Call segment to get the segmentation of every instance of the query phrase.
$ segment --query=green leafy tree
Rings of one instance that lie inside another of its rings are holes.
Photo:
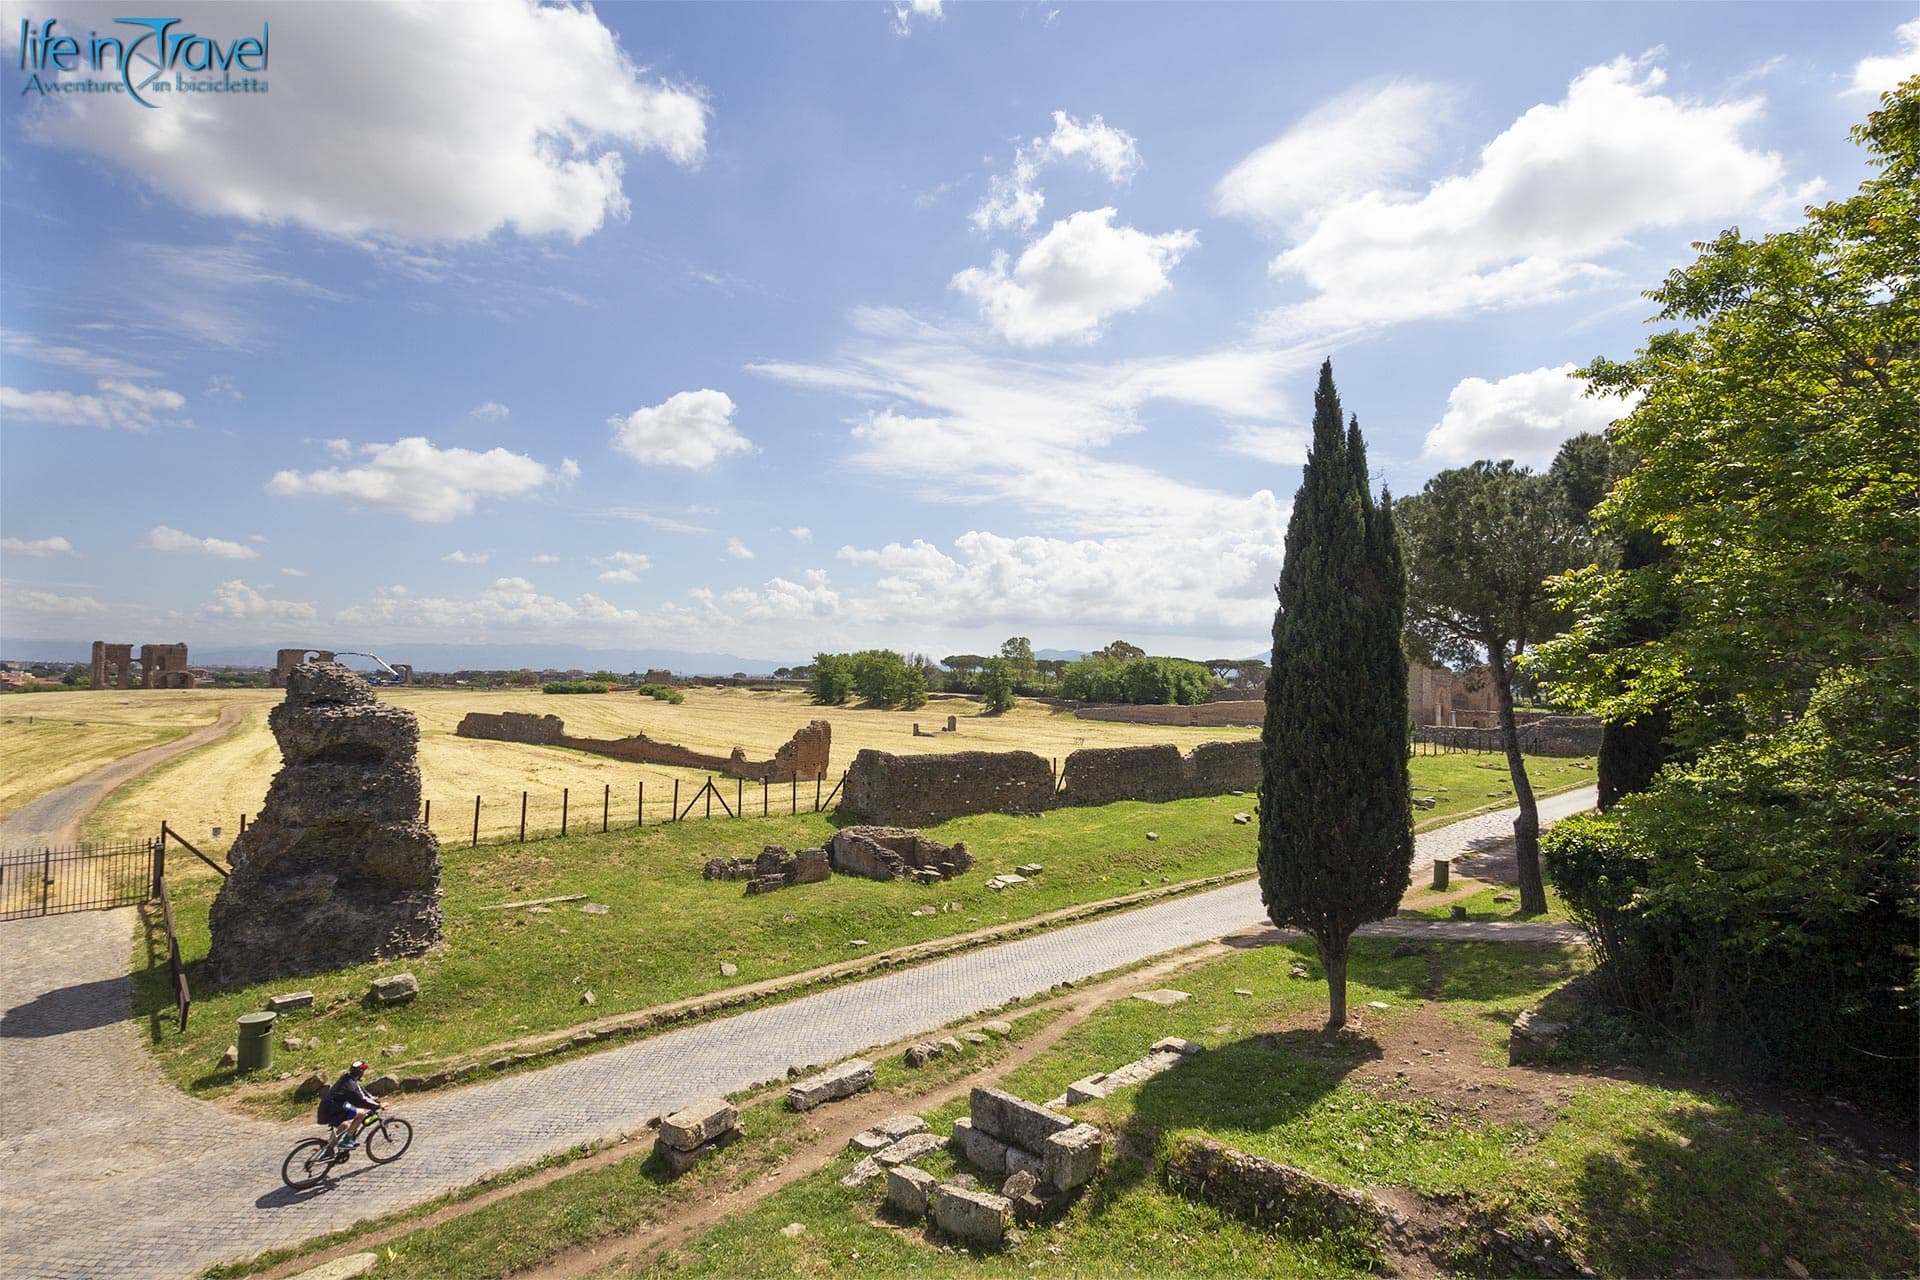
[[[1742,1047],[1798,1078],[1852,1083],[1911,1114],[1920,851],[1920,768],[1913,726],[1920,721],[1920,580],[1920,143],[1920,76],[1892,91],[1856,133],[1877,172],[1852,197],[1809,210],[1803,226],[1752,241],[1728,230],[1650,294],[1669,323],[1631,361],[1594,360],[1586,371],[1595,391],[1634,399],[1610,435],[1639,458],[1598,511],[1603,530],[1657,533],[1664,557],[1570,574],[1557,587],[1574,625],[1533,659],[1554,678],[1556,696],[1611,720],[1666,713],[1686,758],[1669,764],[1647,791],[1624,798],[1608,814],[1612,865],[1642,868],[1632,893],[1619,899],[1628,974],[1647,974],[1637,1001],[1665,1028],[1725,1062]]]
[[[993,657],[984,660],[978,680],[978,689],[986,709],[991,714],[1000,714],[1010,709],[1015,700],[1016,673],[1013,665],[1007,658]]]
[[[1030,679],[1034,674],[1036,660],[1030,640],[1024,636],[1015,636],[1007,639],[1001,646],[1000,656],[1013,664],[1017,679],[1023,682]]]
[[[1537,914],[1547,910],[1538,843],[1539,813],[1521,752],[1514,710],[1515,659],[1532,644],[1554,634],[1561,621],[1545,580],[1592,561],[1592,542],[1557,481],[1502,460],[1442,472],[1396,508],[1406,545],[1409,627],[1422,649],[1462,668],[1484,659],[1495,691],[1499,724],[1519,813],[1514,825],[1522,913]]]
[[[1212,676],[1203,665],[1186,660],[1166,657],[1139,657],[1126,662],[1123,666],[1127,701],[1136,705],[1192,705],[1205,702],[1211,691]]]
[[[1123,640],[1117,640],[1095,651],[1092,656],[1119,661],[1125,661],[1146,656],[1146,650]]]
[[[855,690],[853,664],[847,655],[816,653],[809,677],[809,693],[813,702],[822,705],[844,705]]]
[[[1413,846],[1406,738],[1407,672],[1399,647],[1406,614],[1405,572],[1389,499],[1369,493],[1364,444],[1356,419],[1343,432],[1341,407],[1327,362],[1316,389],[1313,440],[1286,534],[1263,728],[1258,867],[1263,902],[1274,924],[1305,931],[1318,950],[1329,984],[1329,1031],[1345,1026],[1347,957],[1351,934],[1361,924],[1393,914],[1409,882]]]

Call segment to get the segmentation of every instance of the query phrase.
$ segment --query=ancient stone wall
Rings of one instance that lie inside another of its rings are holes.
[[[332,662],[335,657],[335,652],[308,648],[282,649],[277,651],[275,668],[270,677],[270,686],[276,688],[287,687],[289,674],[297,666],[308,661],[321,662]]]
[[[904,756],[868,749],[858,752],[845,780],[839,808],[845,813],[877,825],[918,827],[966,814],[985,813],[1033,814],[1052,807],[1054,780],[1049,762],[1030,752],[991,753],[973,752]]]
[[[1153,725],[1214,727],[1232,725],[1258,726],[1264,723],[1265,703],[1256,699],[1212,702],[1190,706],[1158,705],[1093,704],[1076,708],[1074,713],[1077,718]]]
[[[1260,781],[1260,741],[1205,742],[1183,756],[1174,745],[1083,749],[1069,754],[1063,771],[1059,804],[1085,806],[1132,800],[1155,802],[1258,789]]]
[[[1562,758],[1593,756],[1599,752],[1601,724],[1597,718],[1588,716],[1549,716],[1519,725],[1521,751],[1526,754]],[[1420,726],[1414,732],[1415,741],[1436,744],[1455,750],[1482,752],[1503,752],[1504,746],[1499,728]]]
[[[1419,726],[1449,726],[1489,728],[1497,726],[1497,696],[1487,669],[1483,665],[1462,673],[1413,661],[1409,666],[1409,704],[1413,722]]]
[[[325,970],[423,952],[440,939],[438,844],[421,822],[416,718],[404,708],[378,704],[366,682],[339,663],[308,663],[290,670],[286,698],[268,717],[285,762],[268,790],[262,812],[231,850],[232,874],[222,885],[210,912],[209,973],[217,983],[230,984]]]
[[[831,749],[831,727],[825,719],[812,721],[781,746],[770,761],[748,761],[743,748],[736,747],[729,757],[706,754],[675,744],[658,742],[641,733],[620,739],[597,739],[568,736],[559,717],[516,712],[494,713],[471,712],[456,727],[456,736],[539,745],[560,746],[629,761],[707,770],[768,784],[825,777]]]
[[[132,644],[112,644],[96,640],[92,645],[91,662],[91,688],[96,690],[105,689],[126,689],[134,687],[131,678]]]

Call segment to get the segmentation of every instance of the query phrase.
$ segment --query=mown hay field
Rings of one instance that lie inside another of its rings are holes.
[[[8,696],[0,705],[0,819],[13,814],[39,796],[77,780],[97,768],[135,752],[181,738],[194,729],[213,723],[236,696],[232,691],[196,690],[192,691],[82,691]],[[279,696],[260,699],[264,707]]]
[[[561,717],[571,735],[616,738],[638,733],[722,757],[740,745],[751,759],[766,759],[810,719],[827,718],[833,729],[831,764],[822,792],[830,791],[857,751],[868,747],[898,753],[1027,750],[1059,762],[1079,747],[1174,743],[1185,751],[1198,743],[1256,736],[1255,728],[1143,726],[1081,719],[1025,699],[1001,716],[989,716],[970,698],[937,698],[916,712],[815,706],[801,692],[690,688],[680,706],[633,694],[553,696],[534,690],[449,690],[381,689],[380,699],[412,709],[420,719],[423,797],[431,803],[431,825],[444,844],[464,843],[472,839],[475,796],[481,797],[480,839],[517,835],[524,789],[529,834],[558,830],[565,796],[570,829],[598,828],[606,808],[611,826],[634,824],[643,787],[647,822],[666,820],[677,780],[684,806],[710,776],[703,771],[618,761],[573,750],[458,738],[453,731],[467,712],[523,712]],[[155,724],[183,714],[177,698],[209,703],[200,724],[233,702],[247,707],[245,722],[227,739],[169,763],[116,793],[88,821],[86,835],[99,840],[151,834],[163,819],[191,840],[210,841],[209,853],[230,846],[242,815],[257,815],[280,758],[265,719],[279,691],[248,691],[35,695],[49,701],[78,704],[66,714],[86,713],[90,696],[150,708]],[[716,780],[727,805],[744,796],[748,812],[812,806],[815,787],[736,788],[732,779]],[[957,732],[942,732],[948,715],[957,717]],[[16,726],[0,725],[2,744]],[[916,722],[929,736],[914,736]]]

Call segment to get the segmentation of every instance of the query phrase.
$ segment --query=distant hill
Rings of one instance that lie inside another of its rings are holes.
[[[422,671],[549,669],[611,670],[617,673],[662,669],[685,675],[770,675],[776,668],[796,663],[723,654],[657,649],[592,649],[580,646],[549,644],[480,644],[408,643],[359,645],[334,640],[339,649],[364,648],[391,663],[407,663]],[[91,641],[33,639],[0,636],[0,660],[67,662],[85,662],[91,659]],[[272,667],[278,647],[295,647],[296,641],[283,644],[189,647],[189,661],[196,666]],[[369,665],[358,659],[348,659],[350,665]],[[158,637],[152,642],[171,641],[172,637]]]

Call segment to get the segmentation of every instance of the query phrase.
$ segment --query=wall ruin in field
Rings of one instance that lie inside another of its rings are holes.
[[[188,667],[188,646],[184,643],[141,646],[139,659],[140,673],[137,680],[133,673],[133,645],[94,641],[91,654],[91,688],[96,689],[191,689],[196,682]]]
[[[618,739],[595,739],[568,735],[559,716],[514,712],[496,714],[475,712],[467,714],[456,728],[456,736],[544,746],[560,746],[627,761],[707,770],[766,784],[825,777],[832,745],[830,723],[816,719],[801,729],[767,761],[748,761],[743,748],[735,747],[728,757],[706,754],[675,744],[658,742],[641,733]]]
[[[1076,718],[1151,725],[1207,727],[1234,726],[1259,726],[1264,723],[1265,703],[1259,700],[1237,700],[1188,705],[1091,704],[1074,709]]]
[[[1061,805],[1100,805],[1125,800],[1159,802],[1258,789],[1261,780],[1259,740],[1202,743],[1184,755],[1174,745],[1083,749],[1069,754],[1062,775],[1062,790],[1056,801]]]

